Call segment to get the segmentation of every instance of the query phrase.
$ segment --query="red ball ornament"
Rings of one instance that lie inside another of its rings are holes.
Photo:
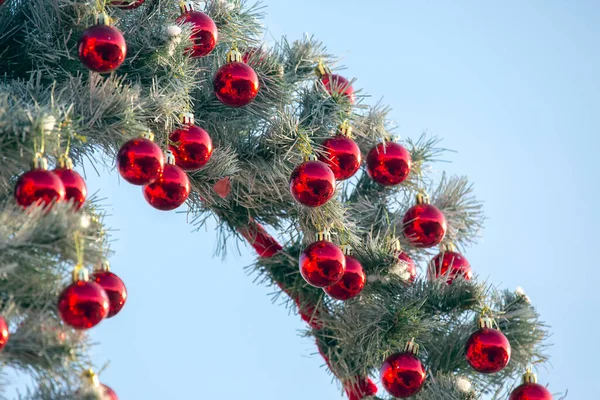
[[[36,157],[34,161],[34,169],[22,174],[17,181],[14,194],[17,203],[23,207],[27,207],[31,205],[49,205],[55,202],[60,202],[64,200],[66,191],[63,183],[59,176],[52,172],[47,170],[47,160],[42,157]]]
[[[328,93],[333,96],[337,94],[340,94],[350,102],[351,104],[355,102],[355,93],[354,89],[351,84],[351,82],[342,76],[337,74],[324,74],[320,79]]]
[[[58,311],[63,321],[68,325],[76,329],[88,329],[96,325],[104,319],[109,311],[109,299],[107,295],[100,285],[92,281],[82,280],[77,280],[70,285],[60,294],[58,304]]]
[[[164,167],[165,160],[163,152],[159,146],[152,141],[152,135],[148,133],[147,137],[133,139],[125,143],[120,149],[117,156],[117,164],[120,175],[128,182],[135,185],[146,185],[155,181],[159,178]]]
[[[404,252],[400,251],[397,255],[399,262],[403,268],[404,275],[408,278],[404,280],[409,283],[413,283],[416,279],[417,271],[415,262]]]
[[[412,396],[419,392],[423,386],[426,378],[426,372],[422,363],[416,356],[417,350],[410,345],[416,346],[411,341],[407,346],[407,351],[395,354],[387,358],[381,367],[380,376],[381,382],[386,391],[396,398],[407,398]]]
[[[194,10],[194,6],[192,2],[187,2],[182,5],[181,10],[182,14],[175,21],[180,24],[192,24],[192,29],[191,38],[193,42],[192,48],[187,49],[191,57],[202,57],[207,55],[213,51],[216,45],[218,38],[218,30],[216,25],[212,19],[206,14],[202,12]]]
[[[61,156],[59,159],[59,167],[53,171],[61,180],[65,188],[65,201],[72,201],[77,210],[81,209],[87,197],[87,186],[84,180],[79,173],[72,169],[73,166],[70,158],[66,156]]]
[[[138,8],[140,6],[146,1],[144,0],[112,0],[109,4],[110,6],[121,9],[126,10]]]
[[[351,139],[348,135],[351,131],[349,126],[342,127],[343,133],[327,139],[321,144],[325,153],[320,155],[319,160],[323,162],[329,166],[333,172],[336,180],[340,181],[345,180],[353,176],[359,170],[362,160],[362,155],[360,149],[354,140]]]
[[[552,395],[547,388],[537,383],[537,376],[529,371],[523,376],[523,384],[514,389],[509,396],[509,400],[554,400]]]
[[[108,265],[105,265],[102,270],[95,271],[91,278],[92,280],[103,288],[107,295],[109,300],[109,310],[106,318],[110,318],[118,314],[125,304],[127,297],[127,291],[124,283],[117,275],[109,271]]]
[[[430,279],[446,278],[446,283],[451,284],[458,277],[462,277],[467,280],[472,280],[473,274],[469,262],[464,256],[457,252],[453,245],[447,245],[449,246],[444,246],[443,251],[434,257],[429,264],[429,275]]]
[[[227,56],[227,63],[220,67],[213,80],[213,84],[215,95],[222,103],[231,107],[242,107],[251,103],[257,95],[259,90],[260,85],[258,77],[254,70],[242,61],[242,54],[235,50],[231,50]]]
[[[8,325],[4,317],[0,315],[0,351],[5,347],[9,339],[10,333],[9,335]]]
[[[392,186],[397,185],[404,181],[409,175],[412,163],[411,156],[409,152],[401,145],[395,142],[387,141],[379,144],[369,151],[366,161],[367,168],[367,172],[374,181],[383,186]]]
[[[343,277],[346,267],[346,259],[342,250],[336,245],[330,241],[330,235],[326,232],[321,233],[317,236],[318,240],[305,248],[300,257],[299,262],[301,274],[307,283],[313,286],[322,288],[330,286],[338,282]]]
[[[159,210],[167,211],[175,209],[182,205],[188,198],[190,191],[190,185],[188,176],[181,168],[173,164],[174,160],[172,154],[170,154],[159,179],[143,188],[144,197],[150,205]]]
[[[169,148],[175,157],[175,164],[185,171],[194,171],[199,169],[205,165],[211,157],[213,149],[212,141],[208,133],[203,129],[195,125],[191,114],[188,114],[183,117],[183,127],[175,130],[169,136]]]
[[[334,173],[325,163],[315,160],[310,160],[304,162],[295,168],[290,177],[290,189],[293,196],[298,202],[306,206],[313,207],[318,207],[328,202],[335,194],[336,182]]]
[[[493,321],[489,318],[481,318],[479,324],[480,329],[473,333],[467,341],[466,348],[466,359],[473,369],[481,373],[495,373],[500,371],[505,368],[510,359],[511,353],[511,347],[509,341],[502,332],[493,328]]]
[[[100,388],[102,393],[104,397],[103,396],[102,400],[118,400],[118,397],[116,393],[113,389],[108,386],[104,384],[100,384]]]
[[[109,25],[109,18],[104,14],[99,14],[97,25],[92,26],[83,32],[78,45],[78,54],[81,61],[87,68],[93,71],[101,73],[106,73],[114,71],[122,64],[125,59],[127,50],[126,42],[121,32],[116,28]]]
[[[444,214],[436,207],[428,203],[428,200],[422,195],[417,195],[417,205],[413,206],[407,211],[403,219],[403,231],[406,238],[413,246],[421,248],[428,248],[438,245],[444,239],[447,228],[446,220]]]
[[[325,287],[324,290],[328,295],[337,300],[347,300],[356,296],[363,290],[366,282],[366,275],[360,262],[349,254],[347,249],[344,249],[346,254],[345,257],[345,265],[346,263],[345,271],[341,279],[336,283],[331,286]]]

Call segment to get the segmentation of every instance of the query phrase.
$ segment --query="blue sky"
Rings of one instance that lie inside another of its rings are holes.
[[[600,215],[597,204],[600,90],[600,26],[600,2],[590,1],[371,1],[310,0],[295,2],[269,0],[266,24],[274,38],[286,33],[292,39],[309,32],[325,42],[332,52],[342,57],[349,77],[357,77],[356,85],[372,95],[371,103],[381,98],[394,109],[392,116],[402,137],[417,137],[424,129],[444,138],[443,145],[458,152],[447,157],[453,163],[438,165],[452,173],[469,175],[488,217],[483,240],[466,254],[478,275],[508,288],[523,287],[553,330],[552,368],[539,371],[540,381],[557,393],[568,388],[572,399],[590,398],[596,391],[597,345],[596,296],[598,277],[595,251]],[[95,360],[112,362],[101,378],[118,392],[120,399],[171,400],[222,398],[273,400],[338,399],[340,392],[327,375],[311,341],[296,335],[303,323],[280,306],[272,304],[266,288],[255,285],[242,269],[254,259],[250,250],[244,247],[240,256],[231,251],[225,262],[212,257],[216,240],[210,226],[207,231],[193,234],[184,214],[156,212],[146,204],[138,188],[120,181],[114,173],[88,177],[89,188],[107,198],[115,239],[112,269],[123,277],[129,290],[128,304],[118,317],[103,322],[92,334],[101,344],[94,349]]]

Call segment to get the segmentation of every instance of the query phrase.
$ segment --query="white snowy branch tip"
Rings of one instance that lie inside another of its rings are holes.
[[[462,377],[458,377],[456,380],[456,386],[458,390],[464,393],[468,393],[472,390],[472,386],[471,382],[467,379]]]
[[[529,297],[527,295],[522,287],[517,287],[515,291],[516,294],[521,297],[528,303],[530,303],[531,302]]]
[[[171,25],[166,28],[168,36],[173,38],[179,36],[182,32],[182,30],[180,26],[176,25]]]

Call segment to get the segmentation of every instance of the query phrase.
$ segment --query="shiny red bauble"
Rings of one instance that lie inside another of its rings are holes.
[[[65,187],[60,177],[53,172],[41,168],[37,168],[24,173],[20,176],[15,187],[15,198],[18,204],[24,207],[27,207],[34,204],[39,205],[48,205],[54,202],[60,202],[64,200],[65,196]]]
[[[178,165],[166,164],[160,176],[157,180],[143,188],[144,197],[150,205],[159,210],[167,211],[175,209],[182,205],[188,198],[190,191],[190,184],[188,176]]]
[[[109,271],[101,270],[102,271],[97,271],[89,278],[103,288],[109,300],[109,310],[106,318],[110,318],[118,314],[125,304],[127,297],[127,290],[122,280],[115,274]]]
[[[60,294],[58,304],[58,309],[61,319],[68,325],[76,329],[88,329],[96,325],[106,317],[109,311],[109,299],[106,293],[101,286],[92,281],[79,280],[70,285]]]
[[[231,107],[242,107],[251,103],[257,95],[260,87],[258,76],[252,68],[243,62],[229,62],[220,67],[213,80],[213,86],[216,97],[224,104]]]
[[[103,395],[103,396],[102,400],[118,400],[118,397],[116,393],[113,389],[108,386],[104,384],[100,384],[100,388]]]
[[[79,57],[84,66],[93,71],[101,73],[107,73],[115,70],[122,64],[125,59],[127,50],[126,42],[121,32],[116,28],[112,26],[103,24],[97,24],[85,30],[82,35],[79,41],[78,50]]]
[[[338,135],[327,139],[322,144],[324,153],[320,155],[319,160],[323,162],[329,166],[333,172],[337,181],[345,180],[353,176],[359,170],[362,160],[362,155],[360,149],[354,140],[344,135]]]
[[[426,378],[426,372],[422,363],[415,355],[410,352],[405,352],[392,355],[386,359],[381,368],[380,375],[381,382],[386,391],[396,398],[407,398],[412,396],[421,390]]]
[[[552,395],[547,388],[537,383],[529,382],[531,383],[525,383],[519,386],[512,391],[509,397],[509,400],[554,400]]]
[[[336,283],[323,289],[332,298],[339,300],[347,300],[356,296],[363,290],[366,282],[366,275],[360,262],[355,258],[347,254],[345,257],[346,264],[345,271],[341,279]]]
[[[170,143],[169,148],[173,153],[175,157],[175,164],[185,171],[194,171],[199,169],[205,165],[212,155],[213,147],[211,138],[205,130],[193,124],[191,125],[186,125],[172,132],[169,136]]]
[[[10,333],[9,335],[8,325],[4,317],[0,316],[0,350],[2,350],[6,345],[9,339]]]
[[[483,373],[495,373],[500,371],[506,367],[510,359],[511,353],[511,347],[509,341],[501,331],[491,328],[483,327],[472,334],[469,338],[466,345],[466,357],[468,362],[474,370]]]
[[[418,204],[410,208],[406,213],[403,219],[403,232],[405,237],[413,246],[421,248],[428,248],[438,245],[444,239],[447,229],[447,223],[444,214],[436,207],[430,204]]]
[[[374,181],[383,186],[392,186],[397,185],[404,181],[408,176],[410,172],[412,164],[411,156],[407,149],[395,142],[387,141],[379,144],[369,151],[366,160],[367,172]]]
[[[109,2],[110,6],[121,9],[133,9],[137,8],[142,5],[145,1],[146,0],[113,0]]]
[[[341,94],[345,98],[351,103],[354,103],[355,99],[355,92],[349,80],[342,76],[337,74],[326,74],[321,77],[321,81],[330,95]]]
[[[404,280],[409,283],[413,283],[416,279],[417,272],[416,265],[413,259],[408,256],[405,252],[398,252],[398,258],[399,262],[403,264],[405,268],[404,272],[407,277],[408,278]]]
[[[306,206],[313,207],[321,206],[329,201],[335,193],[336,185],[335,176],[331,168],[321,161],[312,160],[304,162],[295,168],[290,177],[290,190],[294,198],[300,203]]]
[[[439,279],[437,278],[446,279],[447,284],[451,284],[458,277],[462,277],[467,280],[472,280],[473,274],[469,262],[464,256],[457,252],[453,251],[443,251],[437,255],[430,261],[429,268],[429,277],[432,278]]]
[[[65,188],[65,201],[71,201],[78,211],[83,205],[87,197],[87,186],[84,180],[78,172],[70,168],[58,168],[53,171],[61,180]]]
[[[206,14],[202,12],[187,8],[185,8],[180,16],[176,20],[177,23],[182,24],[191,24],[192,28],[192,32],[191,37],[193,44],[192,48],[188,49],[190,56],[195,57],[202,57],[207,55],[213,51],[217,43],[218,37],[218,30],[216,25],[212,19]]]
[[[299,261],[301,275],[302,275],[306,282],[313,286],[322,288],[330,286],[338,282],[343,277],[346,267],[346,259],[344,253],[338,246],[331,242],[326,240],[321,240],[308,245],[301,254]]]
[[[163,152],[159,146],[151,140],[144,138],[135,138],[125,143],[120,149],[117,155],[117,164],[120,175],[128,182],[135,185],[146,185],[155,181],[159,178],[164,167],[165,159]]]

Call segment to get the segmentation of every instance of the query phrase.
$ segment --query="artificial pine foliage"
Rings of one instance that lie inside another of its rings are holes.
[[[404,213],[415,204],[415,195],[428,193],[431,203],[445,215],[447,226],[444,243],[453,243],[463,255],[476,241],[484,219],[481,207],[466,177],[431,174],[431,165],[445,157],[438,138],[423,135],[400,142],[410,153],[411,171],[401,184],[383,187],[372,180],[363,166],[351,179],[338,183],[336,196],[320,207],[306,207],[295,202],[289,188],[289,176],[310,152],[319,157],[324,151],[320,143],[336,134],[346,120],[352,127],[352,136],[365,158],[369,151],[391,135],[386,106],[367,104],[353,80],[345,81],[346,87],[335,87],[336,79],[322,80],[323,65],[333,68],[337,62],[321,42],[311,37],[295,40],[284,38],[268,47],[261,42],[263,6],[242,0],[208,0],[204,11],[218,26],[217,48],[204,57],[190,57],[192,28],[174,23],[182,11],[170,0],[147,0],[139,7],[130,10],[73,0],[6,0],[0,7],[0,227],[0,314],[9,322],[10,338],[0,354],[1,365],[30,373],[37,384],[22,399],[77,399],[98,397],[78,390],[81,371],[93,364],[87,355],[89,344],[85,333],[65,327],[57,313],[56,301],[81,253],[72,235],[78,231],[88,267],[103,262],[109,254],[107,231],[98,202],[91,198],[79,212],[69,203],[24,209],[14,203],[13,193],[16,177],[28,170],[43,137],[45,151],[52,165],[68,145],[76,167],[86,160],[112,168],[121,144],[152,131],[159,146],[167,149],[169,134],[180,127],[179,114],[193,112],[196,124],[209,133],[215,150],[206,164],[189,174],[191,191],[186,204],[198,228],[211,216],[219,220],[220,250],[224,251],[227,240],[250,240],[260,252],[251,270],[260,283],[275,287],[308,324],[306,334],[312,336],[329,369],[352,400],[375,394],[367,379],[378,380],[381,363],[413,338],[421,345],[419,356],[428,371],[424,387],[414,398],[424,400],[505,399],[529,363],[545,361],[544,349],[547,330],[525,295],[499,289],[476,279],[428,279],[424,272],[411,284],[398,272],[395,248],[397,239],[405,253],[424,267],[438,252],[437,248],[415,248],[402,234]],[[298,259],[303,249],[325,228],[330,229],[337,244],[350,244],[368,279],[360,295],[344,302],[333,300],[321,289],[308,285],[299,273]],[[127,44],[127,57],[115,72],[101,75],[88,70],[78,59],[78,40],[84,30],[95,24],[100,7],[112,17],[112,24],[122,32]],[[475,331],[480,314],[492,316],[513,347],[509,365],[497,374],[483,375],[470,368],[464,356],[466,339]],[[213,76],[224,63],[232,47],[236,47],[259,77],[258,96],[243,108],[228,107],[214,96]],[[222,181],[232,185],[226,190],[214,190]],[[380,389],[377,399],[390,397]],[[260,226],[278,234],[272,238]],[[351,99],[346,84],[354,86]]]

